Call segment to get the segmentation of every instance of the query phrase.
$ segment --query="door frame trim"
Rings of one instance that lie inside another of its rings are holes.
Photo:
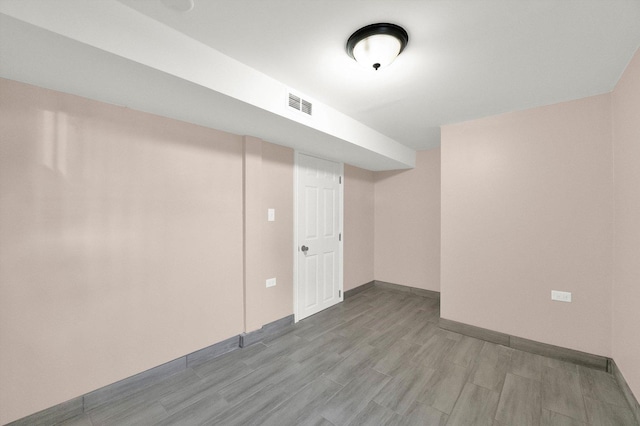
[[[294,171],[293,175],[294,185],[294,192],[293,201],[294,214],[293,251],[293,301],[294,323],[299,322],[298,303],[298,254],[299,250],[298,243],[298,215],[299,163],[300,154],[339,164],[339,173],[343,182],[339,185],[339,205],[338,209],[339,231],[342,237],[338,247],[338,255],[339,281],[338,286],[341,293],[338,304],[344,300],[344,290],[343,286],[344,276],[344,242],[345,238],[344,231],[344,187],[345,183],[344,170],[344,163],[328,159],[296,150],[294,153]]]

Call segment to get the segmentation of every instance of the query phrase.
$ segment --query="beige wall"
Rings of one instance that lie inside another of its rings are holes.
[[[440,149],[418,152],[414,169],[402,171],[375,172],[375,279],[440,292]]]
[[[640,51],[638,51],[615,88],[612,98],[613,114],[615,209],[613,312],[613,357],[629,384],[637,399],[640,398],[640,324]]]
[[[264,142],[254,138],[245,138],[245,152],[252,152],[253,159],[245,158],[245,218],[254,224],[253,228],[246,227],[246,253],[245,262],[246,282],[246,331],[252,331],[260,328],[265,324],[293,314],[293,173],[294,153],[292,149]],[[275,209],[275,221],[269,222],[266,217],[269,208]],[[276,286],[267,288],[265,281],[270,278],[276,278]]]
[[[613,192],[611,139],[610,94],[447,126],[442,129],[442,317],[530,339],[606,356],[611,355],[612,209]],[[551,290],[571,291],[573,295],[573,303],[554,302],[550,298]]]
[[[344,165],[344,282],[344,292],[374,280],[374,173],[370,171],[361,169],[353,166]]]
[[[243,143],[242,137],[6,80],[0,79],[0,362],[0,423],[5,423],[69,399],[293,313],[292,302],[292,151],[257,140],[259,152],[248,191],[261,194],[250,207],[258,212],[258,232],[248,235],[247,242],[262,251],[247,270],[259,278],[243,288]],[[266,206],[276,208],[276,222],[266,222]],[[276,276],[278,285],[266,290],[264,280]],[[247,300],[248,313],[244,319],[243,293]]]

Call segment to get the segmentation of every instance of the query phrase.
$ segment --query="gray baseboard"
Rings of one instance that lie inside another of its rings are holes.
[[[232,337],[212,345],[119,381],[105,386],[91,392],[9,423],[7,426],[47,425],[59,423],[111,402],[115,397],[120,398],[134,393],[187,368],[198,365],[227,353],[260,341],[280,333],[294,321],[294,316],[290,315],[265,325],[260,330]]]
[[[640,405],[637,399],[634,395],[627,382],[615,362],[612,359],[611,366],[612,373],[615,378],[627,401],[634,415],[636,422],[640,425]]]
[[[197,366],[222,355],[240,348],[239,341],[241,336],[234,336],[227,339],[187,355],[186,356],[186,365],[188,368]]]
[[[518,337],[451,320],[441,318],[439,322],[440,328],[498,344],[516,349],[573,363],[596,369],[610,372],[610,358],[552,345]]]
[[[186,369],[186,357],[184,356],[171,361],[126,378],[88,393],[83,396],[84,402],[84,410],[87,411],[109,403],[114,399],[128,395],[145,388],[156,382]]]
[[[294,315],[292,314],[288,316],[272,322],[263,326],[261,329],[246,333],[241,334],[239,344],[241,348],[249,346],[262,341],[263,340],[281,333],[286,328],[294,323]]]
[[[524,351],[581,365],[591,368],[610,372],[610,358],[606,357],[544,343],[518,337],[510,336],[510,347]]]
[[[377,287],[399,291],[409,292],[420,296],[429,298],[440,299],[440,292],[429,290],[412,287],[404,285],[387,282],[384,281],[374,280],[374,285]]]
[[[439,327],[443,329],[461,334],[497,344],[505,346],[510,346],[510,336],[506,334],[470,325],[463,323],[442,318],[439,319]]]
[[[371,281],[369,282],[344,292],[344,298],[345,300],[373,287],[375,282],[376,281]]]

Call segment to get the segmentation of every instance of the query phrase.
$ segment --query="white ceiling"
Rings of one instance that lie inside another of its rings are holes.
[[[439,146],[439,126],[509,111],[556,103],[611,91],[634,52],[640,45],[640,0],[451,0],[447,1],[387,0],[227,0],[217,1],[195,0],[193,11],[182,13],[169,8],[171,1],[121,0],[126,4],[284,83],[301,90],[390,137],[417,150]],[[345,52],[346,40],[358,27],[377,22],[390,22],[403,26],[409,34],[409,45],[390,68],[376,72],[360,68]]]
[[[440,145],[440,125],[569,100],[611,91],[640,43],[640,0],[201,0],[194,0],[194,9],[181,13],[170,6],[190,0],[56,0],[0,0],[4,28],[0,40],[0,76],[242,134],[246,134],[373,170],[411,167],[410,152]],[[345,52],[346,39],[358,28],[378,21],[402,25],[409,34],[409,45],[390,67],[376,72],[360,68]],[[273,108],[254,96],[261,85],[275,93],[282,85],[317,102],[321,122],[311,124]],[[237,77],[235,82],[223,81],[226,74],[213,72],[210,64],[254,78]],[[237,119],[245,114],[253,120]],[[218,113],[207,114],[208,107]]]

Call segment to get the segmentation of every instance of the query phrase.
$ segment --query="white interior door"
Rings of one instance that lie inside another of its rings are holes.
[[[297,160],[297,257],[296,306],[295,312],[296,321],[305,318],[342,301],[342,196],[342,164],[329,161],[298,153]]]

